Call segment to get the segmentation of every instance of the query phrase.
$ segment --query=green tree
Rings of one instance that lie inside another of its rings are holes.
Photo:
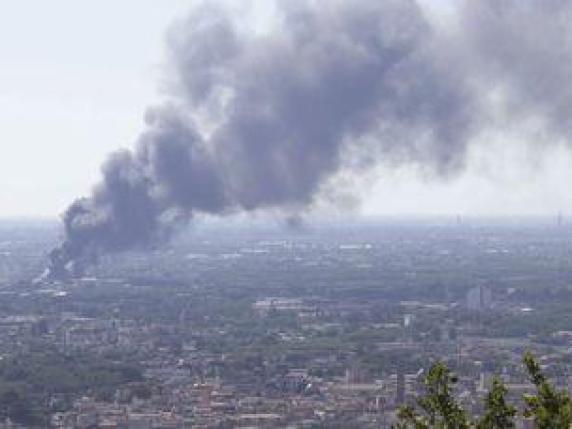
[[[525,395],[524,398],[526,404],[526,408],[524,412],[525,417],[534,417],[535,427],[539,429],[568,428],[572,425],[572,402],[569,394],[565,391],[557,391],[554,386],[550,383],[542,371],[540,366],[531,353],[527,352],[524,357],[523,361],[532,382],[536,387],[537,393],[534,395]]]
[[[417,412],[414,407],[408,406],[402,407],[398,412],[399,423],[396,426],[397,429],[405,429],[409,428],[422,429],[428,428],[443,429],[465,429],[471,427],[467,413],[460,405],[455,398],[452,391],[458,380],[457,378],[444,363],[440,362],[433,365],[430,370],[424,381],[426,393],[426,395],[418,400],[418,404],[421,409],[421,413]]]
[[[0,418],[2,421],[8,418],[17,423],[27,426],[32,426],[40,424],[42,421],[44,411],[35,406],[34,400],[30,397],[26,397],[17,387],[10,387],[2,386],[0,389]]]
[[[503,382],[499,378],[495,377],[493,380],[491,388],[485,400],[485,413],[476,425],[477,429],[508,429],[515,428],[515,423],[514,419],[517,413],[516,409],[514,406],[507,404],[506,399],[507,389]]]
[[[459,404],[452,393],[457,379],[443,363],[436,363],[430,370],[424,382],[426,394],[418,400],[419,412],[414,406],[403,406],[398,412],[398,422],[394,429],[508,429],[515,428],[515,418],[517,414],[517,409],[506,401],[507,388],[500,379],[495,378],[485,400],[485,413],[478,421],[474,421]],[[524,396],[525,408],[523,415],[533,419],[535,428],[542,429],[572,428],[572,399],[567,391],[558,391],[550,382],[542,371],[541,367],[532,354],[526,353],[523,360],[526,369],[532,382],[536,388],[536,394]]]

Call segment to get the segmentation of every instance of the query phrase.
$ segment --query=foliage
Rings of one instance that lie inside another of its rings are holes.
[[[530,353],[526,353],[523,359],[531,380],[536,387],[537,391],[537,395],[525,395],[524,399],[526,404],[525,416],[534,418],[535,426],[540,429],[557,428],[569,428],[572,424],[572,401],[567,391],[557,391],[551,384],[543,373],[539,364]]]
[[[0,386],[0,419],[3,421],[9,418],[13,421],[28,426],[34,426],[39,425],[45,421],[46,415],[45,411],[41,407],[41,403],[34,400],[33,393],[28,390],[24,384],[13,383],[13,384]]]
[[[453,386],[457,382],[457,378],[444,363],[440,362],[432,366],[424,382],[425,383],[426,395],[418,400],[419,406],[423,412],[419,413],[412,407],[406,406],[399,411],[399,417],[402,422],[396,426],[400,429],[413,428],[420,429],[427,428],[450,429],[462,429],[471,427],[469,421],[467,414],[458,403],[452,394]]]
[[[25,426],[35,426],[43,424],[49,412],[58,411],[49,405],[56,396],[71,398],[84,393],[90,393],[99,398],[110,398],[118,386],[125,383],[142,380],[141,371],[136,367],[86,355],[65,355],[54,350],[44,350],[40,352],[31,352],[7,356],[0,361],[0,420],[10,419]]]
[[[515,427],[514,419],[517,413],[516,407],[507,403],[505,398],[507,393],[507,389],[503,382],[499,378],[495,377],[493,380],[491,390],[489,391],[485,400],[485,412],[483,416],[476,425],[477,429],[509,429]]]
[[[515,420],[517,413],[516,407],[506,402],[507,388],[499,378],[494,378],[491,388],[486,397],[484,405],[484,412],[480,419],[472,419],[456,400],[452,392],[457,379],[444,363],[435,363],[429,372],[425,380],[425,395],[418,399],[418,408],[408,405],[401,408],[398,412],[398,422],[394,427],[398,429],[463,429],[467,428],[484,429],[510,429],[516,427]],[[536,394],[524,396],[526,407],[523,413],[524,417],[533,419],[535,428],[542,429],[567,428],[572,427],[572,400],[568,392],[556,390],[543,373],[540,365],[530,353],[526,353],[523,360],[525,367],[532,382],[536,388]]]

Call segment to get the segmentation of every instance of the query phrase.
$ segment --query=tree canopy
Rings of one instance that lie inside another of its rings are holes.
[[[491,387],[484,400],[484,410],[481,416],[472,416],[463,408],[454,394],[454,387],[458,380],[444,362],[437,362],[432,366],[424,380],[425,394],[417,399],[417,406],[408,405],[401,407],[398,412],[398,422],[394,425],[394,429],[510,429],[516,427],[517,407],[507,402],[506,396],[508,391],[502,380],[497,377],[493,378]],[[531,353],[526,353],[522,361],[536,392],[533,394],[523,396],[525,407],[521,415],[532,420],[535,428],[541,429],[570,428],[572,424],[572,401],[568,392],[557,390],[543,373],[540,365]]]

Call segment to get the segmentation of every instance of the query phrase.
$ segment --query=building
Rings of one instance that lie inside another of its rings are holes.
[[[492,293],[490,289],[486,287],[482,286],[477,286],[469,290],[466,297],[466,305],[469,310],[482,311],[490,308],[492,304]]]

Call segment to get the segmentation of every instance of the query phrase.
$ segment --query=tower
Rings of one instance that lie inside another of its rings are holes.
[[[405,377],[403,366],[400,363],[397,368],[396,385],[396,396],[395,400],[397,405],[402,405],[405,401],[406,388]]]

